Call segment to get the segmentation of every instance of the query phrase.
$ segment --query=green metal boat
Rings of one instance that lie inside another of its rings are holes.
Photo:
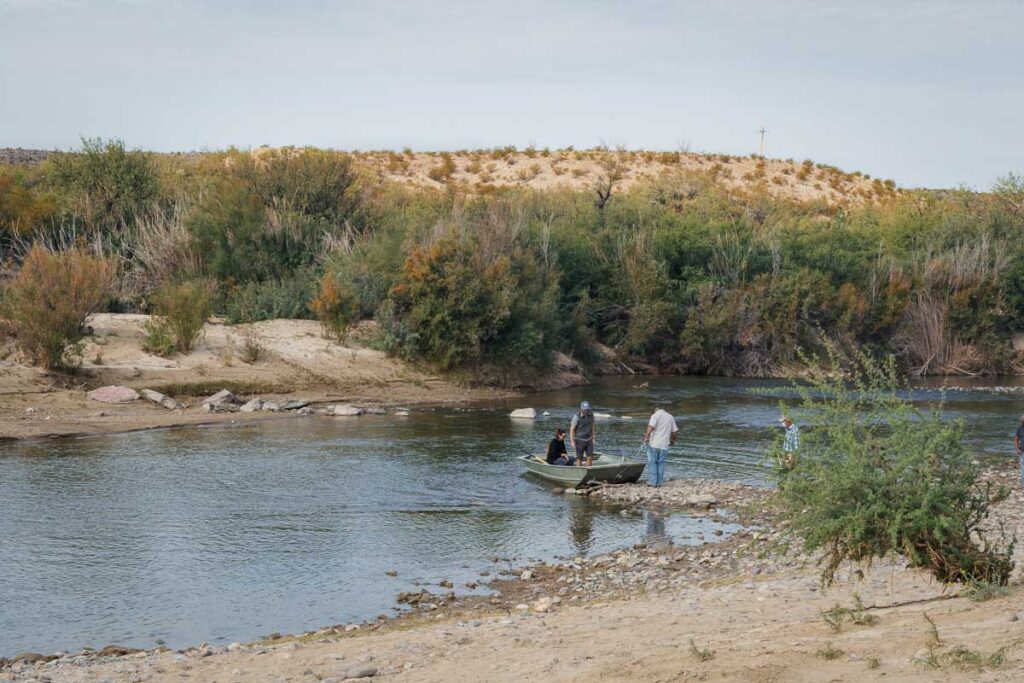
[[[529,473],[539,476],[568,488],[575,488],[592,483],[635,483],[643,473],[646,463],[644,462],[595,453],[592,466],[549,465],[543,455],[524,455],[519,458],[525,465]]]

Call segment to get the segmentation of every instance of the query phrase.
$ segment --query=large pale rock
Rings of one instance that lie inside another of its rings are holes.
[[[239,410],[246,413],[252,412],[256,412],[262,410],[264,403],[261,398],[253,398],[242,406]]]
[[[150,389],[142,389],[140,393],[144,399],[150,401],[170,410],[180,409],[184,406],[180,402],[161,393]]]
[[[135,390],[124,386],[111,385],[90,391],[87,395],[89,399],[109,403],[124,403],[139,400],[141,396]]]
[[[709,507],[717,504],[718,500],[714,495],[708,494],[694,494],[687,497],[686,502],[688,505],[697,506],[707,506]]]
[[[545,596],[534,603],[532,607],[532,611],[539,613],[545,613],[551,610],[553,603],[552,598]]]
[[[290,400],[281,404],[280,407],[281,410],[286,411],[297,410],[305,407],[309,405],[310,401],[296,400]]]
[[[154,390],[148,389],[143,389],[139,392],[143,398],[152,402],[159,404],[167,397],[163,394]]]
[[[233,393],[226,389],[223,389],[208,397],[202,401],[202,405],[222,406],[229,405],[235,405],[241,403],[241,402]]]
[[[358,407],[350,405],[335,405],[331,414],[335,416],[358,416],[363,414],[363,410]]]
[[[509,415],[510,418],[515,419],[535,419],[537,415],[535,408],[520,408],[512,411]]]

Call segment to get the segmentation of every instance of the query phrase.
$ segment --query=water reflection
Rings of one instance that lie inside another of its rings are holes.
[[[667,534],[664,515],[661,513],[653,510],[649,510],[644,512],[646,524],[646,531],[644,540],[649,544],[671,544],[671,537]]]
[[[582,503],[571,505],[570,510],[570,532],[575,545],[576,554],[586,554],[592,546],[594,527],[594,520],[595,508],[586,504]]]

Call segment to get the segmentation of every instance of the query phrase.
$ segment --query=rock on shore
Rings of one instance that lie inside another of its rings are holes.
[[[112,385],[99,388],[92,391],[88,392],[87,397],[92,400],[108,403],[124,403],[140,400],[140,394],[133,389],[123,386]]]
[[[720,506],[733,509],[764,501],[771,493],[769,489],[731,482],[697,478],[699,479],[670,480],[660,487],[652,487],[644,483],[603,486],[595,489],[590,493],[591,497],[609,502],[631,505],[708,508]]]

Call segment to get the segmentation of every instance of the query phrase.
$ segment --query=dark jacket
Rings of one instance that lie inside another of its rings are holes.
[[[564,440],[560,440],[556,438],[549,443],[546,460],[548,464],[553,464],[559,457],[567,454],[566,446]]]

